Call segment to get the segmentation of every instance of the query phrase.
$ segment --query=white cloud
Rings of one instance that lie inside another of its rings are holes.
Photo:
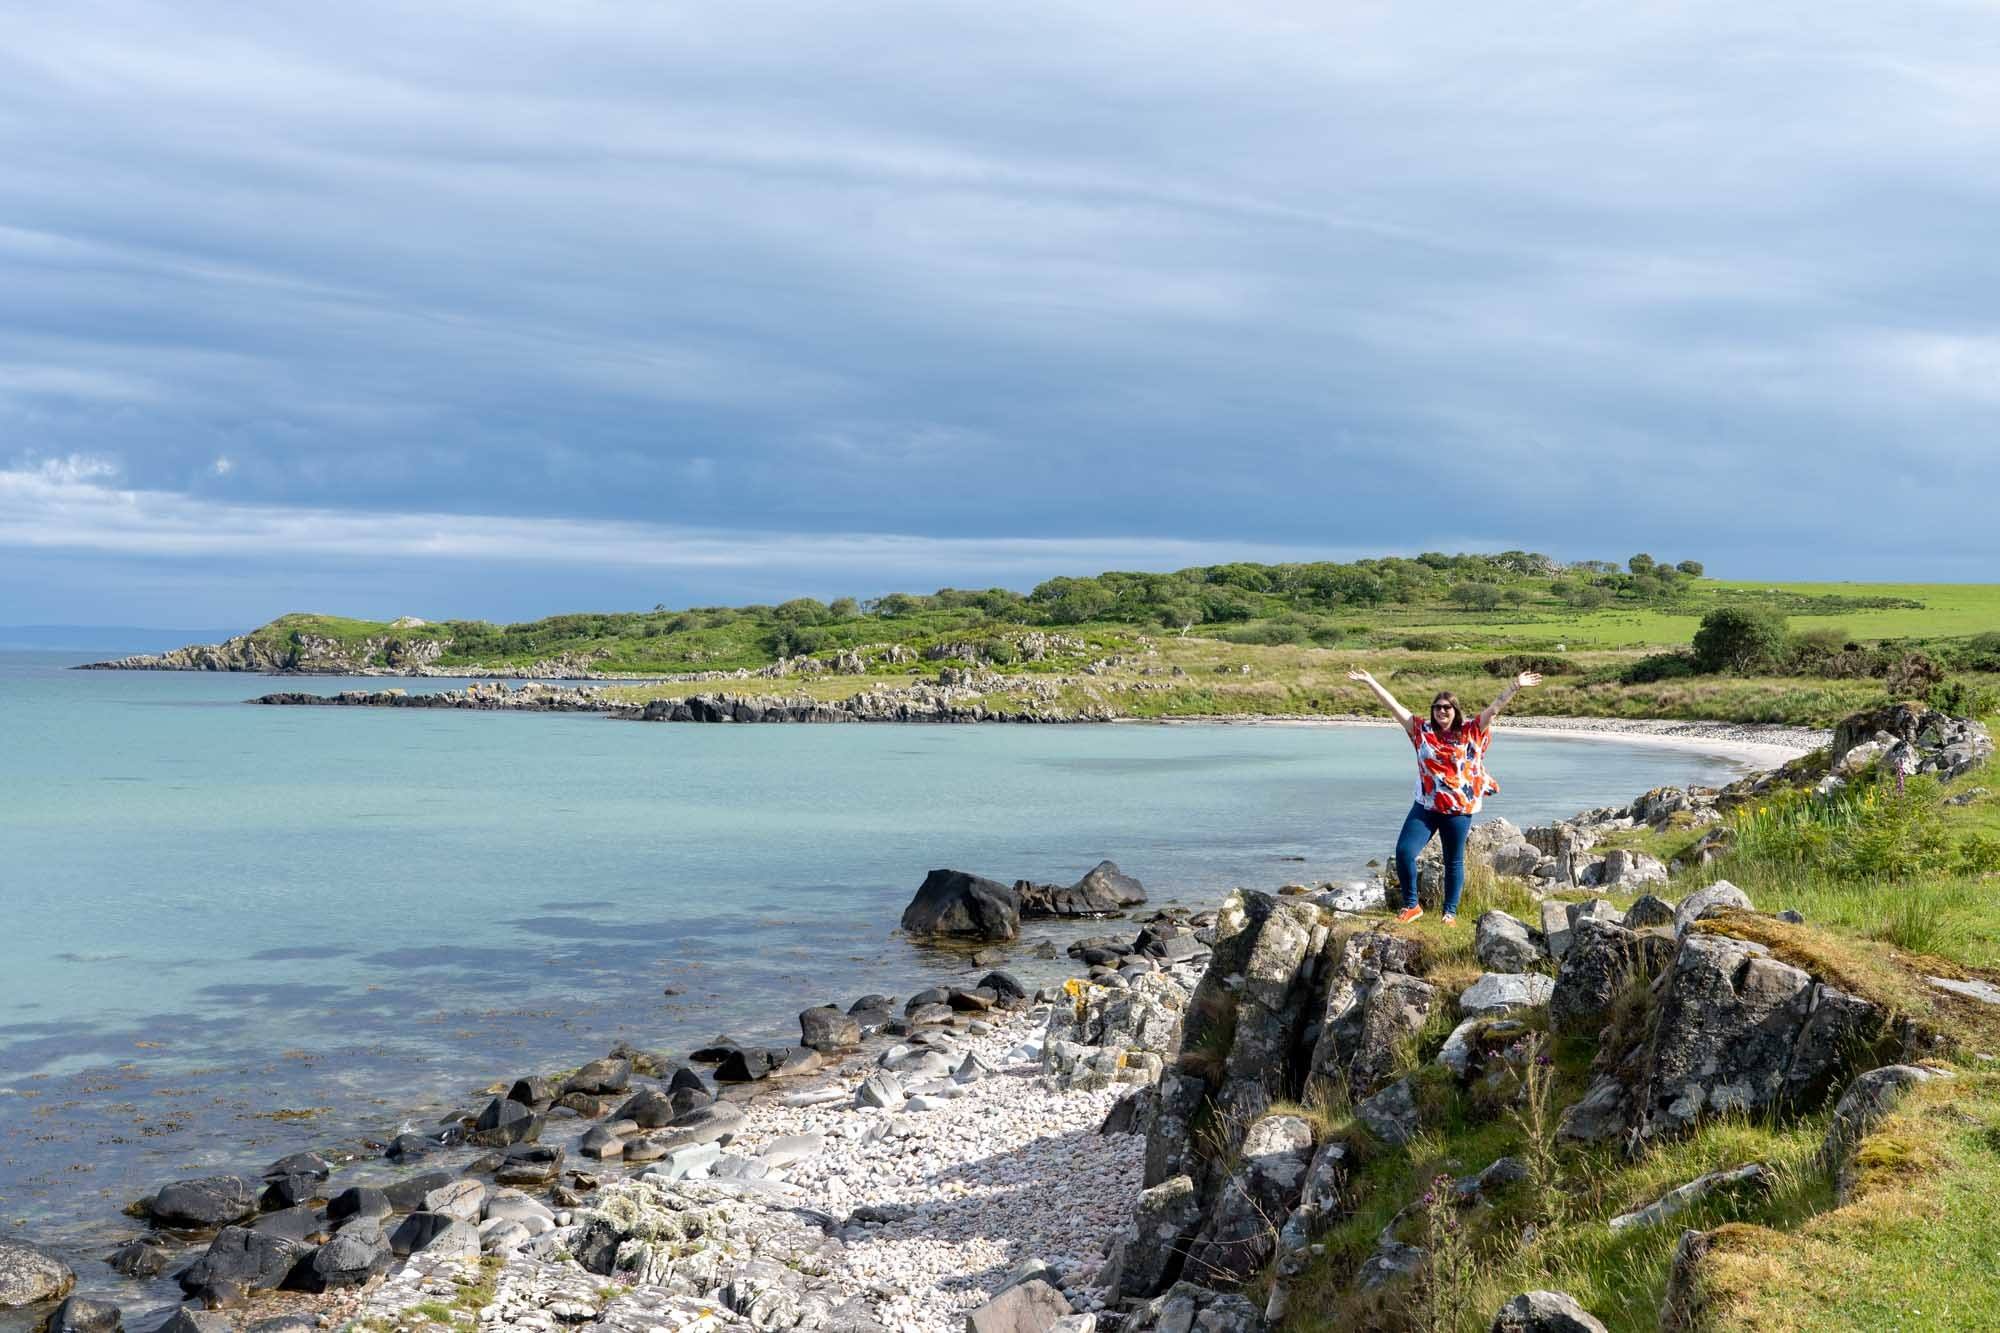
[[[235,465],[232,459],[225,455],[218,455],[212,462],[209,469],[210,473],[218,478],[227,476],[234,471]]]
[[[74,457],[26,462],[0,472],[0,547],[158,557],[240,559],[323,566],[331,562],[415,560],[576,568],[709,571],[808,570],[907,581],[907,587],[933,586],[957,578],[980,582],[1124,568],[1164,569],[1235,560],[1283,562],[1383,554],[1241,541],[1206,541],[1168,537],[936,537],[878,532],[812,533],[708,528],[609,520],[413,512],[389,512],[217,502],[178,492],[114,487],[115,467],[104,460]]]

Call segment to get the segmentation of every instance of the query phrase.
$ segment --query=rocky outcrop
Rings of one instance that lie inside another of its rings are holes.
[[[1064,999],[1053,1006],[1042,1050],[1043,1070],[1060,1088],[1094,1089],[1118,1083],[1149,1084],[1157,1081],[1179,1048],[1189,993],[1188,983],[1167,971],[1143,972],[1123,987],[1111,987],[1077,979],[1066,984]]]
[[[1276,1250],[1279,1225],[1299,1202],[1313,1151],[1313,1133],[1304,1120],[1290,1115],[1270,1115],[1256,1122],[1245,1135],[1239,1151],[1240,1163],[1222,1187],[1220,1196],[1188,1253],[1184,1271],[1208,1286],[1234,1286],[1247,1280],[1262,1268]]]
[[[1072,885],[1064,887],[1021,880],[1014,885],[1023,918],[1108,916],[1145,902],[1145,893],[1139,881],[1121,871],[1115,863],[1107,860],[1099,863]]]
[[[1541,1290],[1524,1293],[1509,1300],[1496,1314],[1488,1333],[1606,1333],[1606,1326],[1590,1314],[1576,1300],[1565,1293]]]
[[[992,941],[1011,940],[1019,935],[1020,907],[1011,887],[966,872],[944,869],[931,871],[902,915],[900,928],[911,935],[956,937]]]
[[[1977,720],[1952,718],[1917,702],[1897,702],[1854,714],[1837,723],[1829,749],[1829,771],[1845,777],[1862,771],[1872,763],[1881,763],[1887,771],[1907,774],[1935,773],[1949,780],[1991,758],[1995,749],[1989,731]]]

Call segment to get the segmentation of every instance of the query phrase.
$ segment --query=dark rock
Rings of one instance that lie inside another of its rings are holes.
[[[390,1246],[395,1256],[402,1257],[435,1249],[441,1254],[477,1254],[479,1250],[478,1232],[463,1220],[439,1213],[415,1212],[403,1218],[390,1235]]]
[[[716,1099],[706,1088],[696,1087],[676,1087],[669,1093],[669,1102],[672,1113],[669,1123],[688,1115],[695,1110],[710,1104]]]
[[[168,1249],[149,1240],[136,1240],[119,1247],[106,1260],[108,1267],[123,1276],[138,1278],[155,1277],[164,1272],[172,1257]]]
[[[47,1333],[119,1333],[122,1328],[122,1316],[119,1307],[111,1302],[72,1295],[55,1310],[48,1321]]]
[[[20,1307],[60,1299],[68,1295],[75,1285],[75,1275],[69,1266],[50,1252],[28,1242],[0,1237],[0,1309]]]
[[[1786,909],[1775,914],[1775,920],[1796,925],[1804,924],[1805,918],[1801,913],[1794,909]]]
[[[538,1139],[544,1126],[544,1117],[522,1102],[506,1098],[494,1097],[482,1110],[476,1120],[470,1142],[487,1147],[504,1147]]]
[[[926,1006],[946,1003],[949,993],[946,989],[933,987],[922,990],[912,995],[904,1006],[905,1016],[913,1015],[917,1010]]]
[[[610,1276],[615,1270],[616,1253],[625,1236],[608,1220],[598,1215],[587,1219],[571,1247],[573,1256],[585,1271],[602,1276]]]
[[[410,1161],[457,1146],[466,1141],[466,1132],[461,1125],[451,1124],[426,1132],[415,1132],[400,1134],[392,1138],[384,1154],[389,1160]]]
[[[307,1243],[323,1230],[323,1223],[317,1213],[309,1206],[300,1205],[268,1213],[258,1218],[250,1224],[252,1229],[260,1233],[278,1237],[302,1244]]]
[[[308,1151],[288,1155],[266,1167],[263,1173],[264,1179],[271,1180],[294,1175],[307,1175],[322,1181],[328,1179],[331,1173],[331,1165],[321,1153]]]
[[[359,1218],[313,1252],[310,1260],[295,1270],[290,1284],[315,1292],[357,1287],[388,1270],[395,1256],[379,1223],[371,1218]]]
[[[963,872],[941,869],[931,871],[902,916],[900,926],[907,934],[955,936],[986,940],[1011,940],[1019,935],[1020,905],[1013,891],[1003,884]]]
[[[1006,960],[1010,951],[1006,948],[997,946],[975,950],[969,957],[974,966],[987,967],[994,966]]]
[[[670,1094],[688,1089],[698,1092],[708,1092],[708,1086],[699,1074],[689,1068],[679,1068],[666,1082],[666,1087]]]
[[[588,1119],[602,1118],[614,1103],[615,1099],[598,1094],[578,1092],[561,1094],[552,1107]]]
[[[731,1102],[715,1102],[698,1108],[676,1119],[668,1128],[648,1136],[651,1141],[668,1150],[688,1144],[716,1141],[730,1137],[740,1129],[745,1117],[742,1108]]]
[[[678,1113],[667,1095],[656,1089],[647,1088],[636,1093],[617,1109],[613,1118],[633,1121],[642,1128],[649,1129],[662,1127],[670,1123]],[[594,1129],[591,1133],[602,1132]]]
[[[1621,924],[1630,929],[1672,925],[1675,920],[1675,910],[1673,905],[1651,894],[1644,894],[1634,901],[1621,918]]]
[[[146,1205],[150,1217],[157,1225],[187,1229],[202,1229],[227,1225],[246,1219],[257,1212],[260,1183],[238,1176],[216,1176],[175,1182],[161,1189]]]
[[[969,990],[954,988],[949,991],[947,1003],[954,1011],[981,1013],[992,1009],[998,1001],[998,995],[990,990],[973,989]]]
[[[394,1209],[388,1198],[380,1188],[369,1186],[353,1186],[335,1195],[328,1201],[327,1214],[330,1221],[337,1224],[349,1218],[358,1217],[380,1219],[389,1216]]]
[[[428,1194],[451,1183],[456,1177],[448,1171],[430,1171],[404,1178],[382,1187],[382,1192],[388,1203],[397,1211],[413,1211],[419,1209]]]
[[[895,997],[876,993],[871,993],[858,998],[848,1009],[848,1014],[857,1016],[867,1012],[892,1010],[895,1004]]]
[[[909,1022],[914,1026],[948,1024],[952,1021],[955,1011],[945,1004],[928,1004],[919,1007],[908,1016]]]
[[[176,1278],[184,1292],[201,1299],[220,1282],[233,1283],[245,1290],[269,1290],[278,1287],[309,1248],[300,1241],[239,1226],[229,1226],[219,1232],[204,1255]]]
[[[739,1047],[739,1043],[730,1038],[722,1037],[716,1042],[692,1052],[689,1057],[691,1061],[699,1063],[718,1063]]]
[[[608,1058],[593,1061],[580,1068],[560,1085],[559,1093],[579,1092],[602,1095],[621,1094],[628,1088],[632,1070],[629,1060]]]
[[[624,1139],[600,1125],[587,1131],[577,1143],[577,1150],[581,1156],[596,1160],[622,1157],[624,1149]]]
[[[1013,1007],[1027,1003],[1029,993],[1023,985],[1009,973],[997,970],[989,972],[979,980],[974,989],[993,992],[1003,1007]]]
[[[537,1075],[524,1077],[515,1081],[506,1096],[511,1100],[530,1106],[546,1105],[554,1101],[557,1095],[557,1090],[551,1079]]]
[[[261,1208],[266,1211],[285,1210],[309,1203],[318,1197],[322,1178],[300,1173],[267,1178],[259,1200]]]
[[[1137,879],[1122,872],[1114,862],[1105,859],[1083,875],[1074,887],[1080,891],[1086,891],[1108,898],[1122,909],[1142,904],[1146,901],[1145,891]]]
[[[554,1183],[560,1174],[564,1157],[563,1149],[554,1145],[518,1144],[505,1150],[503,1163],[493,1176],[498,1184],[519,1187],[543,1187]]]
[[[802,1045],[816,1050],[829,1051],[858,1046],[862,1038],[861,1025],[858,1020],[831,1005],[803,1010],[799,1016]]]
[[[790,1077],[818,1071],[827,1063],[827,1057],[812,1048],[802,1046],[787,1049],[780,1053],[782,1057],[771,1072],[773,1076]]]
[[[783,1054],[761,1047],[737,1048],[728,1054],[717,1066],[713,1077],[719,1082],[739,1083],[759,1081],[767,1077],[783,1058]]]

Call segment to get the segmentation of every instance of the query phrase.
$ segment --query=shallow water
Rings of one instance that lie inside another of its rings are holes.
[[[1391,729],[1212,726],[674,726],[614,722],[598,716],[245,707],[273,682],[243,675],[69,672],[50,654],[0,654],[0,1217],[68,1252],[89,1284],[106,1274],[92,1259],[136,1227],[115,1210],[160,1181],[209,1170],[251,1170],[292,1149],[390,1132],[498,1078],[576,1064],[620,1040],[679,1051],[718,1033],[794,1041],[799,1008],[967,972],[959,957],[920,950],[893,933],[902,905],[932,866],[1067,883],[1106,856],[1143,881],[1155,900],[1210,904],[1228,887],[1354,876],[1385,850],[1411,797],[1408,742]],[[1728,761],[1686,752],[1504,732],[1491,758],[1504,790],[1487,809],[1523,824],[1626,799],[1649,786],[1726,778]],[[302,686],[327,693],[352,683],[320,678]],[[433,690],[457,681],[371,682]]]

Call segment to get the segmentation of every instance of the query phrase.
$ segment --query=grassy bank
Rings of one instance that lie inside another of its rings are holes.
[[[1748,890],[1761,910],[1797,909],[1806,925],[1738,914],[1697,927],[1753,938],[1934,1039],[1925,1055],[1956,1076],[1925,1085],[1863,1143],[1856,1191],[1842,1204],[1819,1150],[1832,1116],[1828,1106],[1720,1120],[1632,1159],[1611,1148],[1562,1146],[1553,1135],[1556,1114],[1587,1086],[1599,1041],[1530,1036],[1547,1058],[1521,1094],[1497,1100],[1458,1087],[1431,1062],[1451,1024],[1440,1014],[1407,1052],[1425,1110],[1425,1131],[1402,1151],[1379,1145],[1335,1098],[1321,1095],[1310,1109],[1324,1134],[1345,1138],[1363,1160],[1345,1195],[1350,1214],[1326,1236],[1288,1329],[1484,1330],[1501,1302],[1524,1289],[1566,1290],[1614,1330],[1657,1329],[1675,1244],[1684,1229],[1716,1230],[1714,1249],[1698,1270],[1698,1329],[2000,1329],[2000,1213],[1991,1206],[2000,1178],[2000,1010],[1938,991],[1924,977],[2000,975],[2000,796],[1947,803],[1985,780],[1976,772],[1947,790],[1921,779],[1900,796],[1886,783],[1833,798],[1775,797],[1734,816],[1735,848],[1722,862],[1676,877],[1670,897],[1723,877]],[[1445,927],[1432,915],[1409,927],[1427,943],[1429,978],[1452,990],[1478,975],[1469,923],[1494,906],[1533,919],[1524,887],[1475,874],[1461,926]],[[1700,1203],[1666,1223],[1612,1231],[1609,1221],[1702,1174],[1754,1162],[1772,1171],[1767,1191]],[[1386,1227],[1434,1256],[1424,1276],[1388,1299],[1354,1294],[1353,1279]],[[1440,1177],[1462,1177],[1507,1154],[1534,1164],[1532,1179],[1469,1211],[1437,1203]],[[1648,835],[1663,852],[1693,834]],[[1644,999],[1635,991],[1620,1021],[1636,1022]]]

